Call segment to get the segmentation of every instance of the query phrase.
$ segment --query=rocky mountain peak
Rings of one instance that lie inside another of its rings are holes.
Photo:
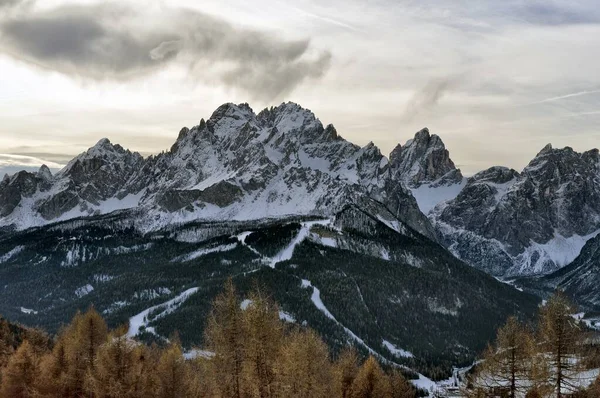
[[[443,177],[452,174],[444,180],[445,184],[459,183],[463,179],[462,175],[451,160],[443,142],[439,136],[430,134],[429,128],[423,128],[415,134],[414,138],[407,141],[404,146],[397,145],[390,155],[390,165],[393,175],[400,178],[411,188],[417,188],[422,185],[434,183]]]
[[[48,180],[52,178],[52,174],[49,168],[44,164],[40,167],[40,168],[37,174],[38,176],[39,177],[45,180]]]

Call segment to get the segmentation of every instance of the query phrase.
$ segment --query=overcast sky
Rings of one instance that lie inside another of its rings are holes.
[[[0,174],[45,163],[56,169],[103,137],[146,155],[170,148],[182,126],[194,126],[224,102],[248,102],[255,111],[290,100],[312,110],[324,124],[333,123],[342,136],[362,146],[372,140],[386,154],[424,126],[442,137],[455,163],[468,175],[496,164],[521,169],[546,143],[581,151],[597,147],[600,134],[600,12],[597,1],[474,0],[470,1],[312,0],[277,1],[273,0],[131,1],[0,0]]]

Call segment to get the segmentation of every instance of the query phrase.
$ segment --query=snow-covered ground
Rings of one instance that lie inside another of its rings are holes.
[[[171,260],[171,262],[187,262],[208,254],[222,252],[230,251],[236,248],[238,244],[233,242],[232,244],[216,246],[217,247],[206,248],[200,249],[182,256],[179,256]]]
[[[395,356],[399,357],[412,358],[415,356],[410,352],[397,347],[393,344],[386,340],[383,340],[382,345]]]
[[[456,184],[448,185],[432,186],[435,184],[426,185],[422,185],[418,188],[411,189],[412,194],[416,200],[420,210],[425,214],[427,214],[436,206],[441,203],[455,199],[466,184],[467,179],[465,177],[462,182]]]
[[[321,225],[326,226],[331,224],[331,219],[321,220],[305,222],[302,223],[300,230],[297,235],[288,246],[281,251],[275,256],[271,260],[270,264],[273,269],[277,263],[291,259],[296,246],[306,239],[309,235],[311,227],[315,225]]]
[[[128,337],[132,338],[139,334],[143,327],[152,333],[154,329],[146,327],[150,322],[161,318],[168,314],[172,313],[174,311],[192,295],[198,291],[198,287],[195,287],[188,289],[172,299],[166,302],[151,307],[130,318],[129,323],[129,329],[127,335]],[[164,309],[150,320],[147,315],[157,309]]]

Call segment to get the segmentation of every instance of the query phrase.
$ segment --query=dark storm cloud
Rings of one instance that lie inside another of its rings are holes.
[[[91,6],[66,6],[42,13],[29,12],[6,18],[0,24],[0,48],[13,57],[41,67],[96,80],[109,79],[126,79],[155,71],[175,62],[188,66],[190,71],[199,78],[214,76],[223,84],[244,89],[255,97],[269,99],[292,90],[306,79],[321,77],[329,66],[330,54],[326,52],[314,53],[308,40],[287,41],[266,33],[247,29],[239,29],[222,20],[195,11],[179,9],[163,11],[158,20],[150,14],[142,14],[124,5],[104,4]]]

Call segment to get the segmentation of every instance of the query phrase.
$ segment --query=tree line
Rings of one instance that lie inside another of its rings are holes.
[[[600,366],[600,354],[597,338],[576,315],[577,309],[562,292],[557,292],[545,303],[540,307],[537,324],[533,326],[520,322],[512,316],[498,332],[495,342],[489,346],[482,356],[482,360],[475,366],[475,370],[469,377],[464,395],[473,398],[494,396],[506,398],[525,397],[529,398],[577,396],[579,398],[600,398],[600,381],[597,370]]]
[[[162,344],[145,345],[128,337],[126,326],[110,330],[102,317],[93,307],[84,313],[78,313],[53,339],[40,330],[18,327],[0,319],[0,398],[75,397],[114,398],[160,398],[211,397],[236,398],[322,397],[359,398],[414,398],[416,391],[397,368],[382,367],[372,355],[365,360],[350,346],[333,357],[319,335],[308,327],[282,322],[277,304],[258,287],[248,295],[248,305],[243,309],[232,280],[228,280],[223,291],[214,301],[204,334],[205,347],[192,358],[185,356],[177,335],[172,336]]]

